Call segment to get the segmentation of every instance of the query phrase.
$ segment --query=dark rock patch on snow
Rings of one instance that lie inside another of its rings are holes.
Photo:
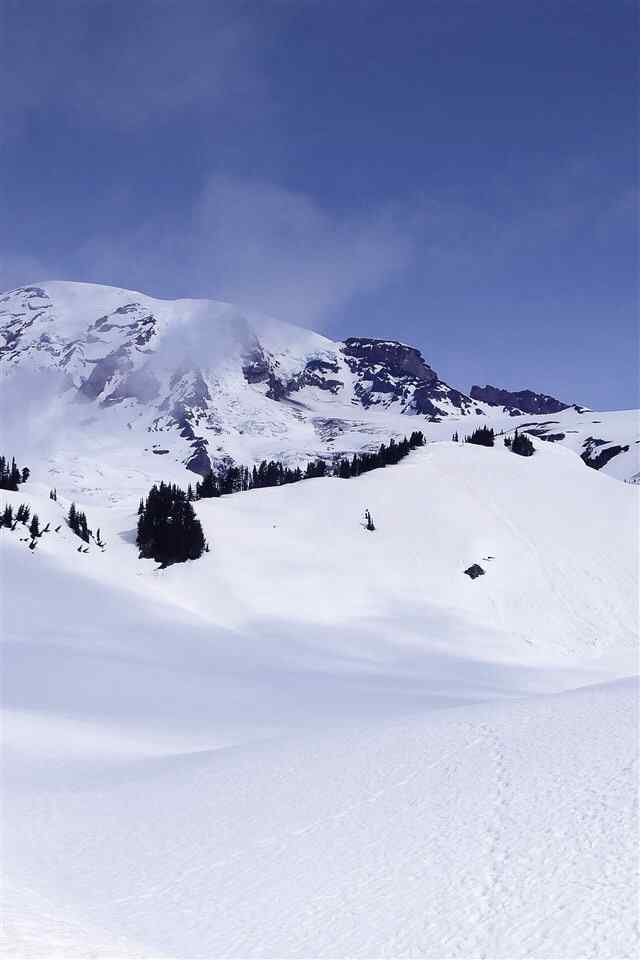
[[[536,414],[549,414],[556,413],[569,408],[570,405],[548,395],[537,393],[531,390],[513,391],[497,388],[491,385],[483,387],[473,385],[469,394],[473,399],[487,403],[493,406],[502,406],[513,413]]]

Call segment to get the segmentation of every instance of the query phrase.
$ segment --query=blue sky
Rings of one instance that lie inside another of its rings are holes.
[[[633,1],[447,0],[277,0],[257,2],[130,0],[0,0],[0,287],[7,288],[38,279],[82,279],[136,288],[158,296],[208,296],[236,301],[339,337],[356,334],[394,337],[419,346],[441,376],[465,390],[476,382],[514,388],[530,387],[605,409],[638,404],[637,285],[637,14]]]

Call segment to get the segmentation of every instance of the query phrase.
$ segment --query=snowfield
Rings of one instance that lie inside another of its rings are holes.
[[[197,561],[159,570],[153,561],[138,560],[134,542],[136,494],[123,474],[112,501],[95,493],[79,503],[107,544],[79,554],[79,541],[62,522],[70,502],[61,476],[58,503],[50,501],[48,464],[31,463],[33,475],[18,493],[0,493],[0,504],[26,501],[51,528],[31,552],[20,528],[0,531],[3,642],[3,765],[4,955],[8,957],[233,957],[632,958],[638,955],[637,724],[638,488],[585,467],[573,451],[537,440],[533,458],[519,458],[505,449],[432,442],[397,465],[350,480],[320,479],[195,504],[212,550]],[[477,561],[486,574],[473,582],[462,571]],[[365,506],[374,514],[375,533],[360,525]],[[176,464],[172,478],[185,485],[190,475]],[[95,476],[85,474],[79,483],[94,489]]]
[[[6,807],[11,826],[5,839],[10,898],[5,914],[10,956],[329,957],[634,957],[637,914],[637,851],[634,836],[637,764],[635,747],[637,688],[630,680],[532,700],[457,708],[238,747],[150,757],[109,757],[93,767],[74,757],[44,785],[40,771],[20,769]]]

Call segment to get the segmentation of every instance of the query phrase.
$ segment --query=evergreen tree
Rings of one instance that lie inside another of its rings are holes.
[[[365,529],[369,531],[375,531],[375,527],[372,516],[369,510],[365,509],[364,517],[365,519]]]
[[[17,510],[16,515],[16,522],[20,522],[24,524],[28,524],[31,513],[31,510],[28,504],[20,504]]]
[[[40,536],[40,532],[39,519],[37,514],[34,514],[29,527],[29,531],[32,539],[36,539]]]
[[[0,519],[0,526],[8,527],[8,528],[12,527],[13,523],[13,509],[11,504],[7,504],[4,508],[2,515]]]
[[[216,479],[211,469],[196,485],[196,498],[201,499],[216,497],[220,496],[220,490]]]

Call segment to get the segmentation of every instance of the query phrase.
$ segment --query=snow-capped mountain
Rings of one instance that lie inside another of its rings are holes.
[[[99,285],[55,281],[19,288],[0,297],[0,362],[5,388],[13,399],[38,396],[37,420],[46,426],[46,442],[53,481],[62,461],[76,460],[78,476],[97,484],[96,471],[120,470],[123,464],[150,477],[185,468],[200,474],[227,462],[253,463],[265,457],[300,463],[315,457],[329,458],[371,448],[418,427],[435,440],[470,432],[479,417],[501,431],[520,426],[545,439],[569,445],[591,465],[628,480],[636,474],[637,426],[633,414],[598,414],[528,391],[515,393],[474,386],[470,396],[444,382],[416,348],[395,341],[352,337],[336,343],[322,335],[217,301],[199,300],[159,300],[137,292]]]

